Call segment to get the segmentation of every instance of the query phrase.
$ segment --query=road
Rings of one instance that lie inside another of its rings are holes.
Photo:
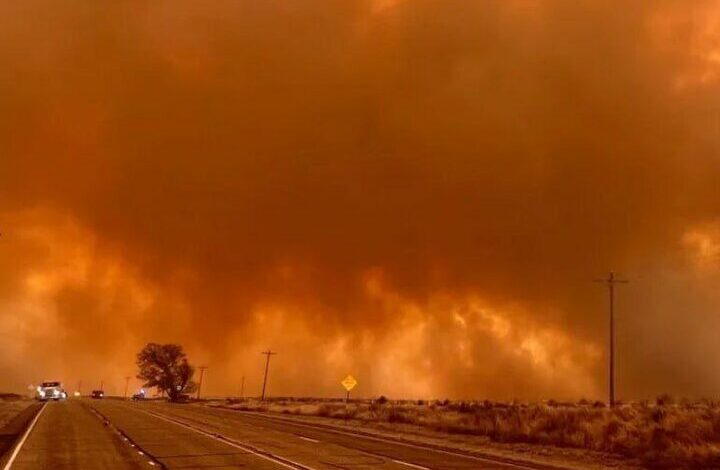
[[[181,468],[335,470],[404,470],[535,469],[539,468],[478,458],[329,429],[310,426],[227,410],[195,406],[129,402],[118,400],[83,400],[49,403],[44,407],[21,442],[16,446],[11,461],[2,469],[127,469],[155,467],[173,469]]]
[[[148,463],[130,447],[123,445],[116,435],[95,415],[79,401],[46,403],[43,407],[10,467],[17,470],[42,469],[133,469],[146,468]]]

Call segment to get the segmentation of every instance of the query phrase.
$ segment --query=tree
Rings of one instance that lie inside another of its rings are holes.
[[[160,391],[166,393],[171,401],[177,401],[181,394],[192,393],[196,388],[196,383],[192,381],[194,369],[188,362],[181,345],[148,343],[138,354],[136,363],[139,369],[138,378],[144,381],[144,387],[155,387]]]

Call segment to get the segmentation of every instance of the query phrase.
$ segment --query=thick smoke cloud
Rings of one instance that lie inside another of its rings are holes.
[[[280,350],[273,364],[273,393],[323,395],[339,393],[337,381],[350,371],[360,378],[359,394],[501,398],[602,397],[605,385],[606,295],[589,281],[613,268],[632,280],[618,295],[620,395],[633,398],[665,392],[696,396],[720,393],[716,356],[718,254],[720,55],[719,10],[716,2],[661,1],[616,7],[600,2],[366,0],[284,2],[156,2],[144,5],[36,1],[0,5],[0,294],[1,374],[13,390],[50,376],[122,390],[122,377],[133,373],[133,355],[145,341],[179,341],[196,361],[209,364],[209,393],[237,393],[242,374],[252,394],[262,374],[261,348]]]

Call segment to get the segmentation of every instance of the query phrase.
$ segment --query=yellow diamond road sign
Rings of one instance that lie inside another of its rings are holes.
[[[356,386],[358,382],[357,381],[352,375],[348,375],[346,378],[341,381],[341,383],[345,389],[349,392],[350,391]]]

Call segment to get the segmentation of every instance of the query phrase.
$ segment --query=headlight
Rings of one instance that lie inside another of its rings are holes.
[[[39,394],[42,397],[46,396],[45,395],[45,391],[41,390],[40,389]]]

